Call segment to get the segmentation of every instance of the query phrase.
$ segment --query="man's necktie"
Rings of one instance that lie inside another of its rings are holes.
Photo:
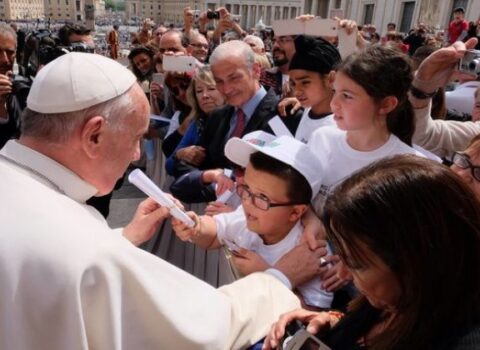
[[[231,137],[237,137],[241,138],[245,127],[246,117],[244,113],[241,109],[237,109],[236,114],[236,123],[231,135]]]

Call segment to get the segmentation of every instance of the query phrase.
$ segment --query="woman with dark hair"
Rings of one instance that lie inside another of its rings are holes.
[[[134,74],[137,78],[138,82],[142,85],[143,82],[147,82],[144,88],[144,91],[149,92],[149,84],[151,80],[151,76],[153,72],[155,64],[154,63],[154,51],[146,46],[139,46],[132,49],[128,56],[129,61],[131,69]]]
[[[274,324],[264,345],[265,349],[275,348],[283,336],[286,324],[297,318],[308,325],[307,330],[321,337],[323,341],[333,349],[478,349],[480,345],[480,204],[474,193],[449,169],[435,162],[410,155],[401,155],[376,162],[356,173],[340,185],[327,201],[323,218],[327,233],[344,265],[339,273],[352,276],[360,295],[350,304],[348,313],[343,318],[336,312],[317,313],[299,309],[283,316]]]
[[[173,98],[173,105],[174,113],[171,119],[170,125],[162,145],[162,150],[167,159],[171,155],[181,140],[193,119],[193,115],[190,115],[191,108],[187,100],[187,91],[191,83],[192,79],[191,75],[185,73],[167,72],[165,79],[165,84],[168,88]]]

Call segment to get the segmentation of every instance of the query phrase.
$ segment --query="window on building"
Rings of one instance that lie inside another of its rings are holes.
[[[404,2],[402,6],[403,7],[402,12],[399,31],[404,33],[408,33],[412,26],[413,15],[415,7],[415,1],[407,1],[409,2]]]
[[[77,17],[77,21],[81,21],[81,15],[79,14],[77,14],[76,19]]]
[[[161,10],[161,5],[158,5],[158,10]]]
[[[76,0],[76,11],[80,11],[80,1],[78,0]],[[81,15],[77,15],[77,19],[78,17],[79,16]]]
[[[337,9],[341,8],[341,0],[335,0],[335,8]]]
[[[364,9],[363,24],[372,24],[373,18],[374,8],[374,4],[366,4],[365,6],[364,4]]]

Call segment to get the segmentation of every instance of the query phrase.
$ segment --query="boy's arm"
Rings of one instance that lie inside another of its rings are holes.
[[[186,213],[195,221],[196,224],[192,229],[179,220],[172,218],[172,227],[179,238],[183,241],[189,241],[202,248],[207,249],[214,249],[220,247],[221,245],[217,237],[217,230],[214,218],[206,215],[200,216],[193,212]]]
[[[304,227],[304,231],[302,237],[302,241],[306,241],[311,249],[315,249],[318,243],[318,239],[322,240],[326,240],[326,234],[325,229],[322,222],[317,216],[311,206],[302,217],[301,221]]]

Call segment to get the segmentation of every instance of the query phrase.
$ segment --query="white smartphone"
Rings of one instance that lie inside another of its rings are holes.
[[[277,20],[273,21],[272,26],[276,36],[297,35],[327,36],[332,37],[337,36],[338,29],[337,26],[337,21],[332,19],[323,19],[316,18],[304,21],[300,20],[293,19],[289,20]]]
[[[336,37],[338,34],[337,21],[332,19],[318,19],[316,18],[312,20],[305,21],[305,34],[308,35],[326,37]]]
[[[164,83],[164,74],[162,73],[153,73],[152,76],[152,81],[162,86]]]
[[[357,39],[357,29],[354,30],[351,34],[347,34],[347,31],[342,28],[338,30],[338,49],[341,57],[344,59],[351,54],[357,51],[357,45],[356,43]]]
[[[295,35],[300,35],[305,34],[305,25],[304,21],[297,20],[293,19],[287,20],[276,20],[272,21],[272,27],[276,37],[282,36]]]
[[[163,55],[163,69],[166,71],[183,72],[187,72],[191,71],[195,69],[196,59],[192,56],[175,56]]]

